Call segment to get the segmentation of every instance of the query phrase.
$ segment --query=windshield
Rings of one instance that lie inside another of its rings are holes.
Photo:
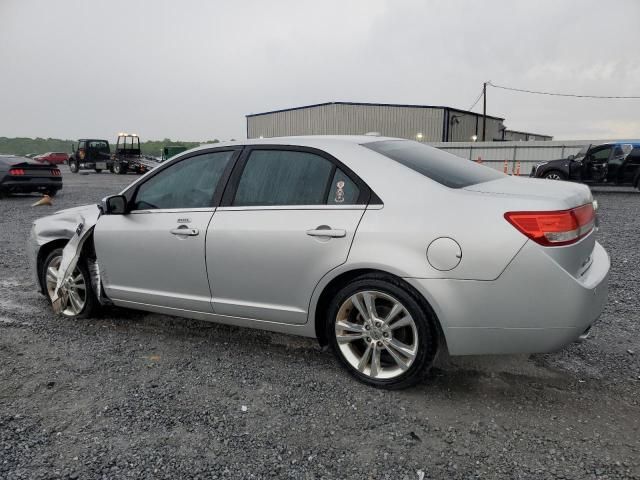
[[[89,141],[88,146],[89,149],[107,152],[109,152],[109,146],[107,142],[105,141]]]
[[[585,156],[589,149],[590,149],[591,145],[585,145],[587,146],[583,146],[577,154],[576,153],[574,159],[578,159]]]
[[[503,177],[502,173],[492,169],[475,163],[471,161],[417,142],[402,140],[390,140],[363,144],[363,146],[383,155],[441,184],[451,188],[463,188],[468,186],[493,180]]]

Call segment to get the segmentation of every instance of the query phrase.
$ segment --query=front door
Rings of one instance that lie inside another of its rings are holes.
[[[583,163],[583,181],[593,183],[606,182],[608,166],[608,161],[613,149],[613,145],[606,145],[594,148],[589,151]]]
[[[130,212],[123,215],[105,215],[100,218],[95,228],[95,248],[106,294],[117,304],[128,306],[152,305],[176,309],[211,312],[210,292],[205,263],[205,245],[208,225],[215,210],[215,197],[221,186],[224,173],[235,156],[235,151],[215,151],[189,157],[171,164],[152,175],[138,186],[130,202]]]
[[[360,180],[323,152],[294,149],[256,147],[244,153],[222,205],[214,215],[207,236],[207,267],[213,295],[213,308],[216,314],[294,324],[305,324],[312,292],[323,276],[346,261],[356,229],[366,207],[368,189]]]

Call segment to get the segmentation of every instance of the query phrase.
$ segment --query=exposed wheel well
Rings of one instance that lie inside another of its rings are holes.
[[[42,293],[46,293],[46,288],[44,284],[43,271],[43,265],[48,255],[54,250],[58,248],[64,248],[70,239],[57,239],[47,243],[41,247],[38,252],[37,265],[38,282]],[[93,241],[93,232],[85,242],[82,248],[81,257],[88,257],[95,258],[95,253]]]
[[[439,320],[429,302],[412,286],[400,277],[381,270],[373,269],[357,269],[340,274],[329,283],[324,289],[320,295],[314,312],[316,336],[321,346],[329,345],[325,326],[326,320],[326,312],[330,302],[334,295],[343,287],[358,277],[369,274],[375,274],[384,277],[391,278],[402,284],[403,286],[431,316],[434,321],[435,327],[438,331],[440,346],[446,349],[446,341]]]
[[[46,293],[46,289],[44,284],[44,280],[42,275],[43,271],[43,265],[45,260],[50,253],[54,250],[58,248],[64,248],[68,241],[68,239],[58,239],[50,242],[44,245],[40,248],[38,252],[37,263],[37,272],[39,285],[41,293]]]

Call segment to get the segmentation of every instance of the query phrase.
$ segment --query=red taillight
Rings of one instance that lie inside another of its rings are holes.
[[[10,175],[18,176],[23,175],[25,175],[25,173],[24,169],[10,169],[9,172]]]
[[[592,231],[595,225],[595,212],[592,204],[586,204],[573,209],[560,211],[509,212],[504,215],[505,219],[526,236],[543,246],[560,246],[575,243]]]
[[[54,176],[61,176],[61,171],[58,169],[51,169],[51,174]]]

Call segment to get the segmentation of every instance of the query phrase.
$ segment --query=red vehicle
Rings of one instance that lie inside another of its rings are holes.
[[[40,163],[61,164],[67,163],[69,156],[67,153],[55,152],[48,152],[34,157],[32,159]]]

